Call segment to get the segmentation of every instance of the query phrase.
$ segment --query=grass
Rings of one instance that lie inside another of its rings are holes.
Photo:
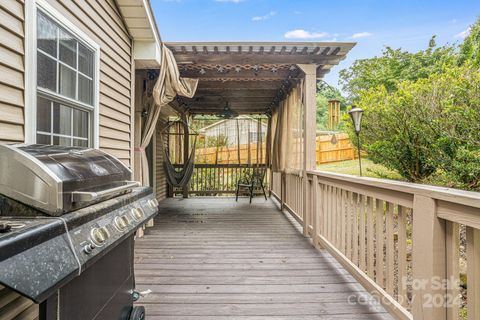
[[[387,168],[382,165],[373,163],[372,161],[367,158],[362,158],[362,170],[363,176],[367,177],[389,179],[398,180],[402,180],[401,176],[397,173]],[[350,160],[324,164],[318,165],[317,169],[322,171],[338,173],[359,176],[359,164],[358,160]]]

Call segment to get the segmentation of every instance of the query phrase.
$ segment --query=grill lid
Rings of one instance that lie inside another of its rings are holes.
[[[60,215],[66,212],[100,201],[105,198],[123,193],[139,184],[131,182],[131,171],[119,160],[97,149],[43,145],[23,145],[4,145],[0,147],[0,192],[10,198],[34,207],[51,215]]]

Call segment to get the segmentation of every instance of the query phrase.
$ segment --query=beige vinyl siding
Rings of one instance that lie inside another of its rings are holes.
[[[0,143],[24,142],[24,6],[23,1],[11,0],[2,0],[0,3]]]
[[[39,315],[39,306],[28,299],[11,290],[0,285],[0,319],[8,319],[29,320],[33,320],[38,319]]]
[[[126,164],[130,166],[131,152],[131,96],[132,66],[131,61],[132,43],[122,18],[114,3],[110,1],[81,0],[75,1],[70,0],[60,1],[49,0],[49,3],[59,11],[68,19],[93,39],[101,48],[100,56],[99,103],[99,148],[119,158]]]

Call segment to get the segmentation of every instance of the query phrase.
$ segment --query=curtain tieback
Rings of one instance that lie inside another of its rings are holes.
[[[138,152],[145,151],[145,148],[143,147],[136,147],[135,146],[134,151],[140,151]]]

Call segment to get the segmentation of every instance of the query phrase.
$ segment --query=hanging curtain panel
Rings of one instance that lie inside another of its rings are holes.
[[[178,69],[175,59],[172,53],[166,46],[162,44],[162,55],[161,59],[162,63],[157,81],[153,89],[152,98],[148,102],[148,114],[143,126],[141,142],[139,146],[135,146],[135,163],[141,164],[135,167],[135,175],[142,185],[149,185],[149,174],[148,161],[145,150],[152,138],[160,114],[161,108],[169,103],[178,95],[192,98],[195,92],[198,84],[198,79],[193,79],[181,78]]]
[[[302,90],[303,84],[301,83],[293,88],[287,98],[281,102],[279,106],[273,114],[271,119],[272,143],[270,159],[273,171],[277,172],[281,171],[298,170],[302,169],[303,165],[303,115]]]

